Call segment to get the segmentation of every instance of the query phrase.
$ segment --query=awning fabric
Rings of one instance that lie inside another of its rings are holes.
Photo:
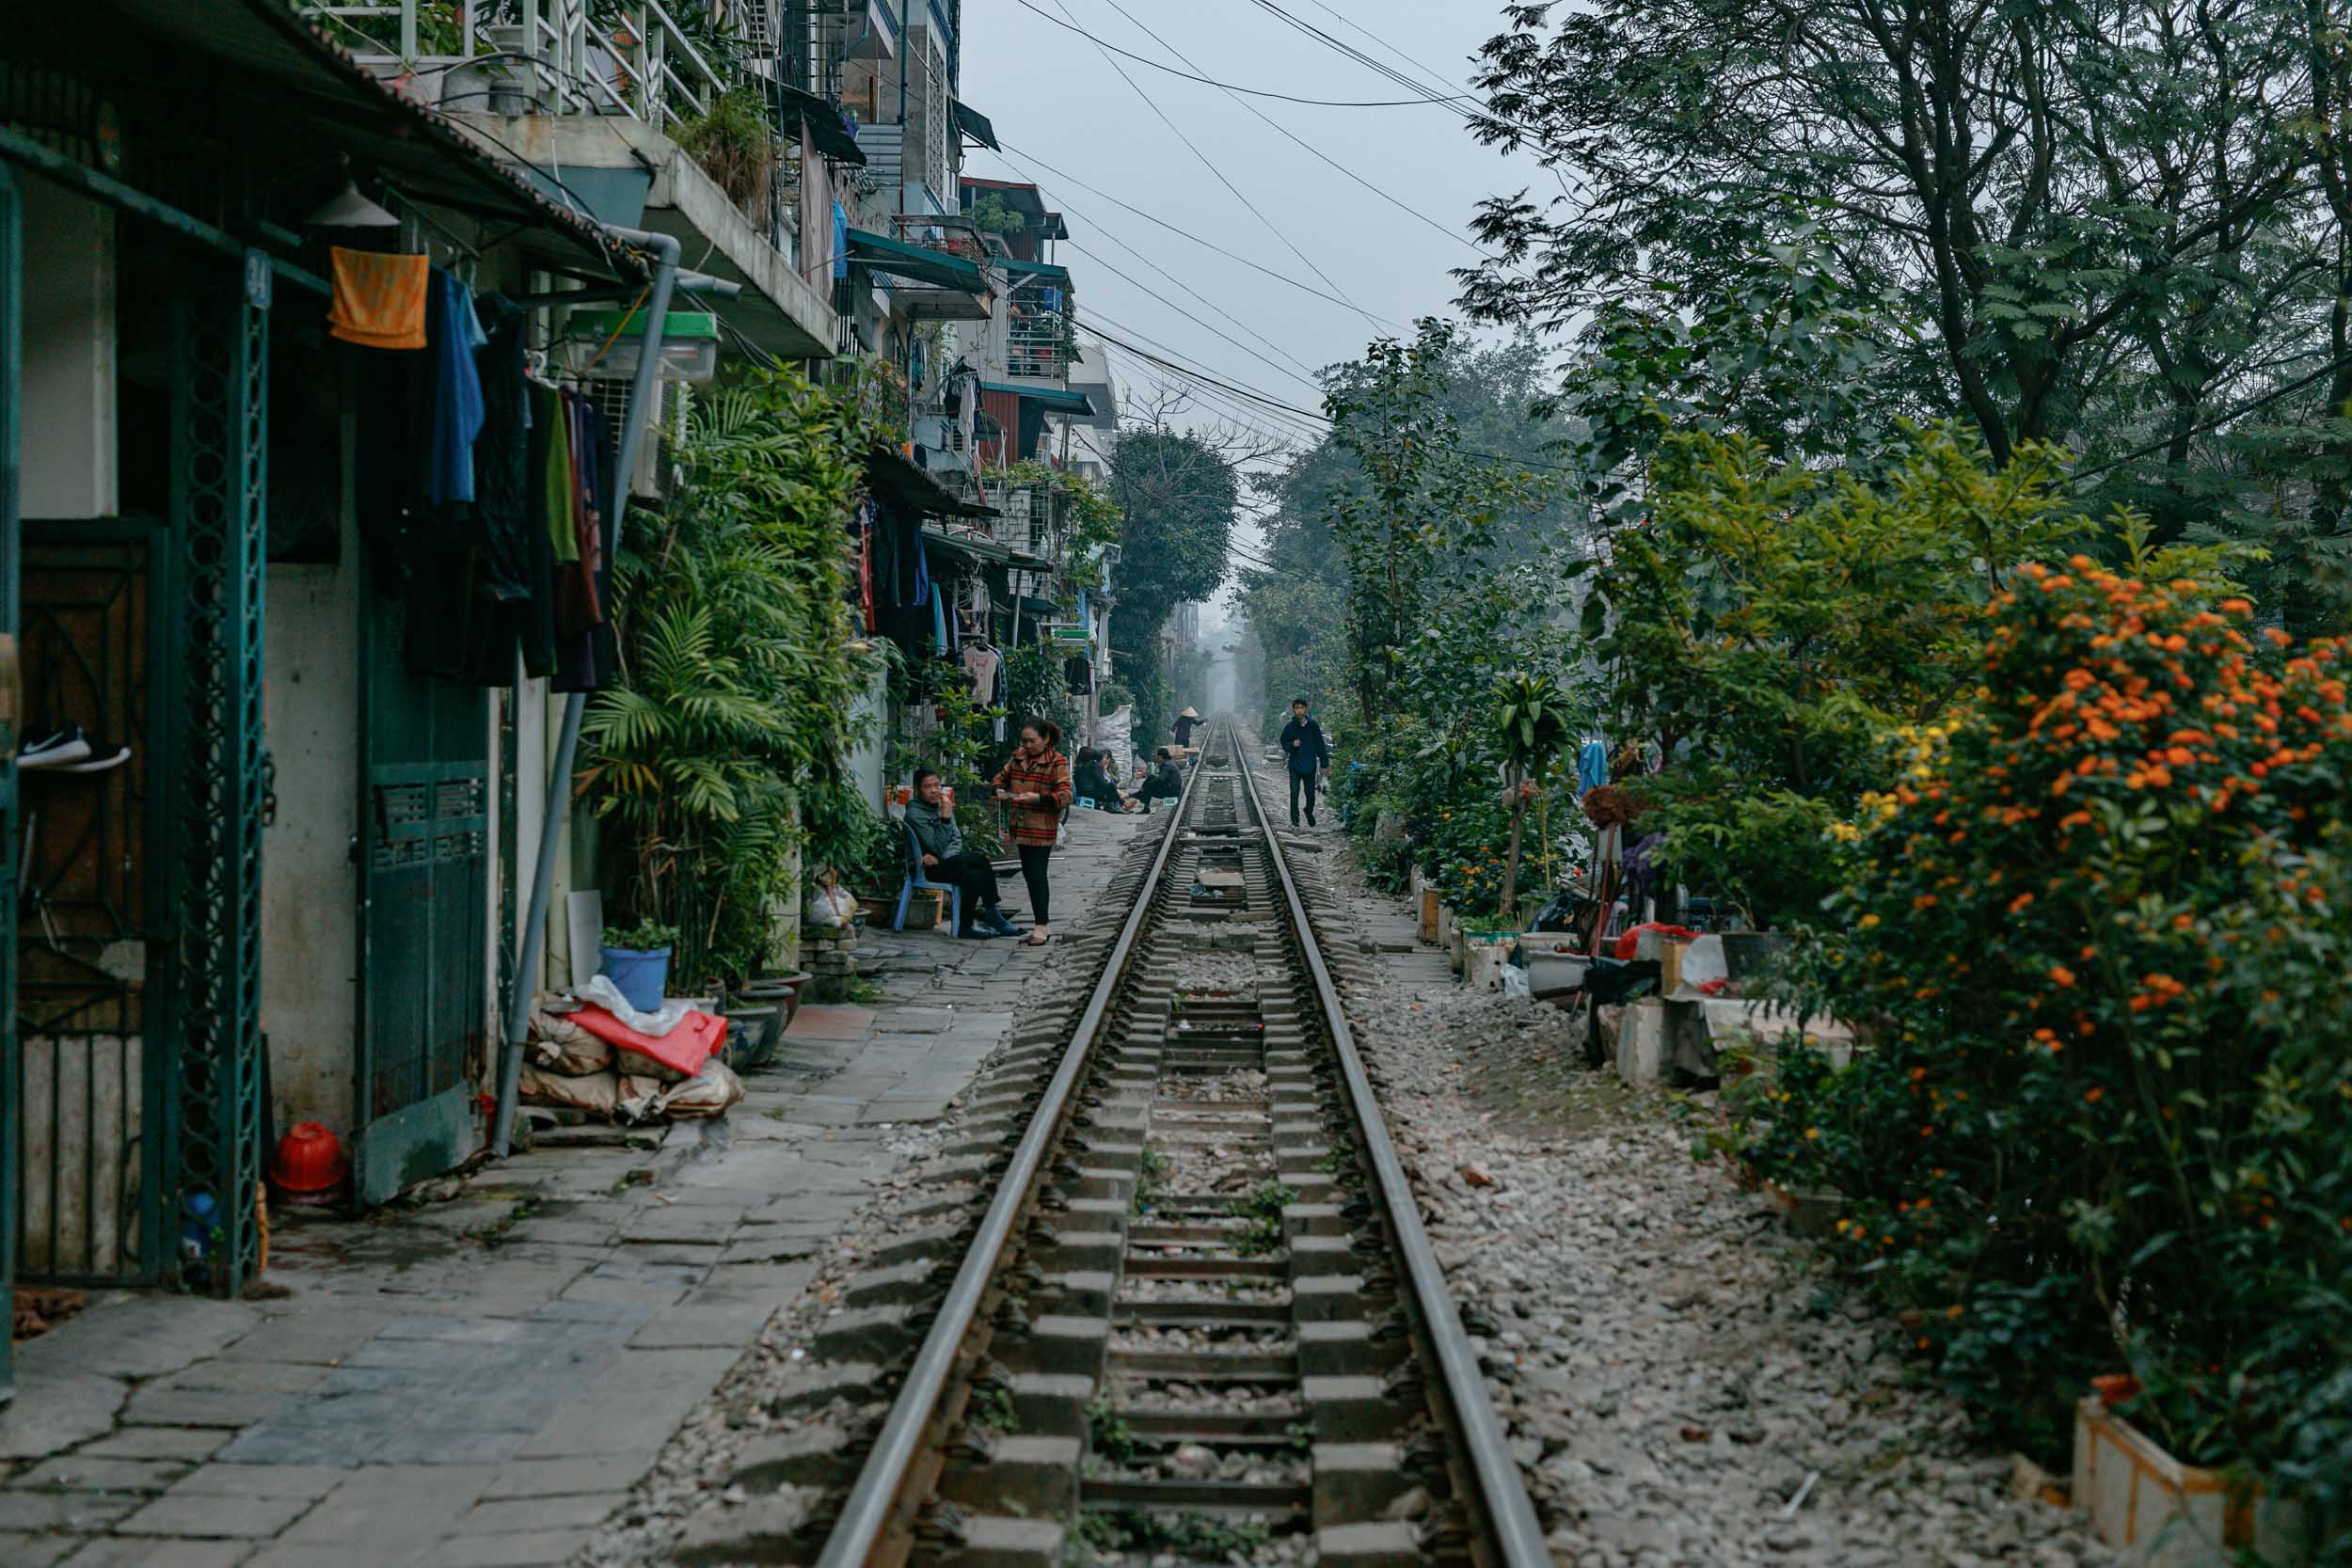
[[[870,449],[866,461],[866,477],[874,498],[888,509],[908,515],[935,515],[992,517],[999,515],[993,508],[965,500],[947,490],[898,452],[885,446]]]
[[[956,121],[961,133],[990,150],[1002,151],[989,119],[961,102],[957,102],[954,106]]]
[[[1016,277],[1034,277],[1067,288],[1071,286],[1070,274],[1066,268],[1057,264],[1006,258],[1001,263],[1010,275]]]
[[[985,268],[972,261],[851,228],[847,233],[850,261],[919,282],[974,293],[986,293],[990,287]]]
[[[1014,396],[1053,412],[1092,417],[1095,411],[1090,398],[1082,391],[1040,386],[1033,387],[1017,384],[981,381],[982,391]]]
[[[784,125],[804,125],[817,150],[830,160],[864,166],[866,159],[840,111],[825,99],[781,82],[771,82],[770,88],[777,97]]]

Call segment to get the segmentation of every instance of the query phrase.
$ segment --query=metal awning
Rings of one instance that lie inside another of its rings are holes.
[[[990,150],[1002,151],[989,119],[960,101],[954,103],[955,121],[963,135]]]
[[[874,498],[883,505],[903,515],[991,517],[999,515],[996,510],[977,502],[968,501],[946,489],[898,451],[880,445],[870,450],[866,460],[866,478]]]
[[[1011,563],[1015,553],[1009,546],[992,541],[970,536],[952,533],[926,525],[921,532],[925,542],[947,553],[993,563]]]
[[[847,232],[850,260],[899,277],[943,288],[977,294],[991,290],[986,269],[979,263],[952,254],[898,241],[868,231],[851,229]]]
[[[782,124],[804,126],[818,153],[835,162],[864,166],[867,160],[839,110],[821,97],[781,82],[771,82],[770,90],[776,95]]]
[[[1034,277],[1067,288],[1071,287],[1071,277],[1067,269],[1057,264],[1007,258],[1001,263],[1009,275],[1016,278]]]
[[[1090,417],[1096,413],[1091,399],[1083,391],[1046,386],[1025,386],[1020,384],[982,381],[979,386],[983,391],[1013,396],[1031,402],[1051,412]]]

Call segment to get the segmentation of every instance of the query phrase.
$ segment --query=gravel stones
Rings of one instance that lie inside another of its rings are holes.
[[[1565,1014],[1546,1006],[1378,974],[1348,989],[1347,1007],[1398,1145],[1557,1561],[1581,1568],[1773,1562],[1847,1568],[2013,1563],[2057,1568],[2113,1561],[2079,1515],[2011,1497],[2011,1459],[1972,1446],[1964,1411],[1912,1379],[1891,1324],[1856,1299],[1718,1164],[1696,1164],[1664,1098],[1629,1095],[1613,1077],[1586,1071]],[[1396,905],[1348,882],[1317,920],[1337,927],[1370,913],[1393,922]]]

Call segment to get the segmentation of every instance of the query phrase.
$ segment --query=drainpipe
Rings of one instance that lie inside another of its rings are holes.
[[[566,694],[554,764],[548,776],[547,799],[520,953],[507,1002],[492,1150],[498,1159],[508,1156],[516,1108],[522,1053],[544,950],[548,910],[558,848],[567,837],[573,769],[586,693]],[[648,315],[624,419],[613,483],[615,515],[608,537],[607,561],[616,556],[634,477],[635,463],[649,415],[669,308],[679,272],[680,244],[675,236],[606,225],[608,234],[653,252],[657,260]],[[518,705],[523,687],[518,678],[516,689]]]

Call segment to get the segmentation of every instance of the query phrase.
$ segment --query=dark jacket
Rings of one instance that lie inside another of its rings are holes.
[[[1182,775],[1173,763],[1161,762],[1156,764],[1138,794],[1144,798],[1165,798],[1174,800],[1182,797],[1183,790]]]
[[[1099,809],[1115,811],[1119,809],[1120,793],[1116,784],[1099,763],[1089,762],[1076,771],[1073,781],[1073,790],[1076,796],[1092,800]]]
[[[1289,769],[1292,773],[1311,776],[1329,764],[1330,751],[1318,721],[1311,717],[1303,721],[1294,719],[1286,724],[1280,738]]]
[[[1190,737],[1194,728],[1200,721],[1184,717],[1180,717],[1173,721],[1171,728],[1178,746],[1190,747]]]
[[[937,808],[919,799],[910,801],[906,809],[905,822],[921,847],[920,852],[933,856],[943,862],[961,852],[963,847],[960,832],[952,817],[944,816]]]

